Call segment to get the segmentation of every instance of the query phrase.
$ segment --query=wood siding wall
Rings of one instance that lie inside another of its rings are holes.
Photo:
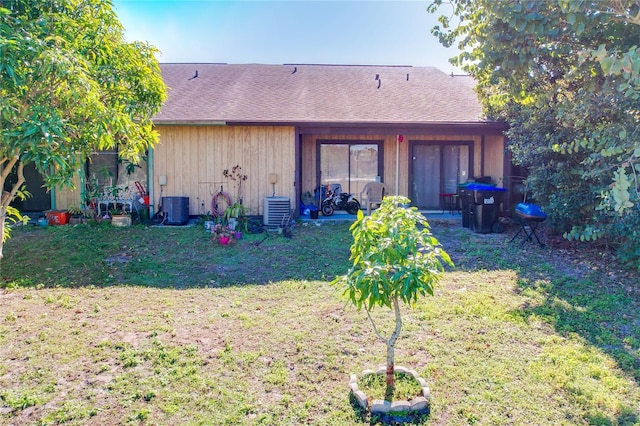
[[[189,196],[189,212],[193,216],[210,211],[212,194],[221,186],[235,198],[237,189],[234,184],[223,176],[223,171],[239,164],[248,178],[243,185],[243,201],[250,214],[261,215],[263,211],[263,198],[272,195],[273,190],[268,180],[269,174],[274,173],[279,177],[275,187],[275,195],[290,197],[293,210],[296,201],[295,176],[295,129],[291,127],[266,127],[178,126],[157,126],[161,136],[160,143],[154,148],[153,183],[154,192],[152,202],[155,207],[160,203],[160,188],[157,176],[167,175],[167,184],[163,189],[162,196]],[[303,135],[301,150],[301,192],[309,191],[313,193],[316,183],[316,140],[352,140],[383,141],[384,159],[382,179],[386,184],[390,194],[396,194],[396,147],[399,148],[398,156],[400,160],[398,194],[408,195],[409,175],[409,141],[474,141],[474,175],[490,175],[499,186],[504,186],[504,137],[500,135],[488,135],[484,137],[484,154],[481,135],[406,135],[403,143],[397,144],[395,135]],[[80,203],[80,190],[56,189],[56,209],[66,209],[71,205]],[[77,189],[81,182],[77,179]]]
[[[158,126],[161,141],[154,149],[153,180],[153,202],[156,207],[160,202],[160,186],[157,178],[161,175],[167,176],[167,185],[163,187],[162,196],[189,196],[189,215],[198,215],[210,211],[212,195],[222,186],[235,200],[237,192],[236,183],[223,176],[223,171],[239,165],[248,177],[243,183],[242,192],[243,203],[251,215],[262,215],[264,197],[272,195],[273,189],[269,181],[269,174],[276,174],[278,179],[275,185],[275,195],[289,197],[293,209],[295,201],[295,129],[291,127],[272,127],[241,126],[237,127],[215,126]]]
[[[56,188],[55,193],[55,210],[65,210],[72,206],[81,206],[81,181],[78,173],[73,179],[74,189],[66,188]]]
[[[504,160],[505,152],[504,137],[499,135],[491,135],[485,137],[484,168],[485,175],[491,176],[498,186],[503,186],[507,184],[505,180]]]

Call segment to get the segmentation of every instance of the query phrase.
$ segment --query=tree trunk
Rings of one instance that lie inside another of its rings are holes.
[[[3,249],[5,238],[5,230],[8,208],[11,202],[16,196],[20,188],[25,181],[24,174],[24,164],[20,161],[18,155],[10,159],[7,157],[0,159],[0,164],[3,168],[2,173],[0,173],[0,260],[3,256]],[[5,182],[13,167],[13,166],[17,164],[17,181],[13,186],[10,192],[3,190]]]
[[[0,205],[0,261],[2,260],[3,254],[4,239],[6,210],[3,206]]]
[[[394,369],[394,350],[395,344],[400,334],[402,323],[400,310],[398,296],[393,297],[393,303],[396,321],[396,326],[394,331],[387,342],[387,358],[386,381],[386,395],[389,396],[393,394],[393,389],[395,385]]]

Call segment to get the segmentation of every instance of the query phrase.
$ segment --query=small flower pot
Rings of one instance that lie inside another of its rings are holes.
[[[111,222],[112,226],[123,227],[131,226],[132,222],[131,217],[130,215],[114,215],[112,216],[112,220]]]
[[[230,240],[230,237],[228,236],[220,236],[219,235],[218,240],[221,245],[228,245]]]
[[[237,231],[234,233],[234,237],[236,240],[240,240],[242,237],[242,233],[241,231]]]

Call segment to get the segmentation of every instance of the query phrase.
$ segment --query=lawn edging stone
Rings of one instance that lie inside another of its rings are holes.
[[[411,376],[421,385],[421,396],[414,398],[409,401],[396,401],[392,402],[381,400],[370,400],[365,393],[359,389],[357,382],[357,377],[354,373],[350,377],[349,386],[353,394],[361,408],[369,410],[372,415],[383,415],[399,413],[422,414],[429,410],[430,395],[430,391],[425,380],[420,377],[416,371],[402,366],[396,366],[394,370],[397,373],[403,373]],[[386,374],[386,366],[381,366],[376,371],[370,370],[363,370],[361,374],[364,376],[371,374]]]

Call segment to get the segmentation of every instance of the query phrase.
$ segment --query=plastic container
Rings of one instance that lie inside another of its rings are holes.
[[[498,205],[502,203],[503,196],[506,191],[506,188],[499,188],[493,185],[473,183],[466,186],[466,190],[471,192],[471,196],[474,204],[483,205]]]
[[[45,215],[50,225],[64,225],[68,223],[70,217],[70,213],[66,211],[54,210],[46,212],[45,211]]]
[[[516,213],[522,217],[528,219],[538,220],[541,221],[546,219],[547,215],[538,205],[529,203],[519,203],[516,207]]]
[[[469,192],[470,214],[470,227],[474,232],[481,233],[488,233],[492,232],[493,226],[497,221],[499,216],[500,206],[507,188],[500,188],[486,184],[473,183],[466,186],[466,191]]]

